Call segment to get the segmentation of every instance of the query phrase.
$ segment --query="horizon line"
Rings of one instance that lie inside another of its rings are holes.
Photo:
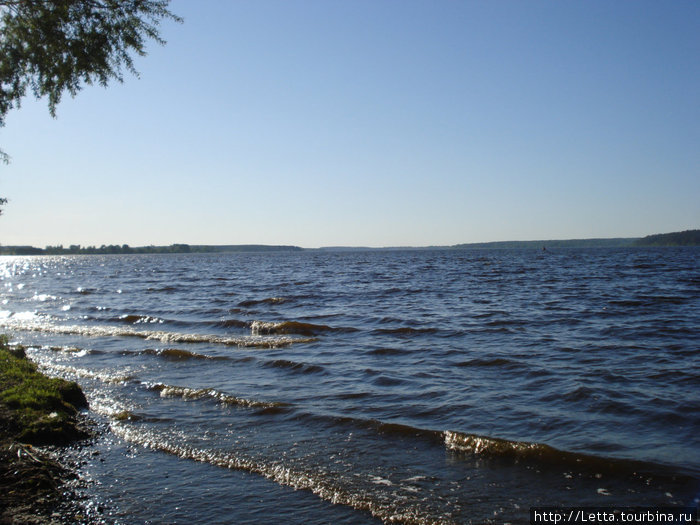
[[[681,231],[649,235],[642,237],[598,237],[554,239],[509,240],[468,242],[440,245],[391,245],[377,246],[355,245],[327,245],[315,247],[307,247],[291,244],[271,244],[251,243],[229,244],[194,243],[183,243],[155,244],[132,246],[126,243],[120,244],[83,245],[79,244],[71,244],[66,247],[62,244],[53,245],[47,244],[42,249],[29,244],[20,244],[4,245],[0,243],[0,248],[30,248],[39,250],[54,249],[58,250],[83,249],[103,249],[112,247],[138,249],[177,247],[220,248],[230,247],[237,248],[271,248],[313,250],[348,250],[352,249],[357,250],[365,249],[369,250],[410,249],[442,249],[466,246],[476,246],[521,243],[556,243],[589,242],[597,241],[612,242],[617,241],[632,242],[649,237],[699,231],[695,229]]]

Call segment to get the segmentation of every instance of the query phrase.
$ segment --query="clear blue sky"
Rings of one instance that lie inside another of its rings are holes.
[[[27,99],[0,130],[0,147],[12,156],[10,166],[0,166],[0,194],[11,199],[0,218],[0,244],[53,244],[292,244],[308,247],[335,245],[441,245],[479,241],[638,236],[700,227],[700,1],[574,1],[246,0],[175,0],[170,7],[186,21],[162,26],[167,46],[149,45],[149,55],[135,61],[141,78],[127,76],[124,84],[85,88],[75,99],[65,98],[52,120],[43,101]]]

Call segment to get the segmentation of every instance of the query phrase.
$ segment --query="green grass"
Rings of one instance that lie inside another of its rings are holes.
[[[23,347],[9,347],[7,335],[0,335],[0,403],[8,421],[7,426],[18,440],[32,443],[53,444],[64,443],[84,436],[84,432],[77,427],[75,417],[79,408],[87,407],[87,402],[80,388],[76,383],[57,378],[50,378],[39,372],[35,364],[25,357]]]

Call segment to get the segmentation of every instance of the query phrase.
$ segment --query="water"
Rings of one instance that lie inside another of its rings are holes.
[[[680,249],[599,249],[548,251],[394,251],[43,257],[3,257],[0,262],[3,284],[0,329],[11,334],[48,373],[79,381],[85,390],[94,415],[109,427],[82,468],[90,500],[109,509],[106,521],[124,523],[165,522],[254,523],[527,523],[530,505],[697,505],[700,486],[700,274],[697,248]]]

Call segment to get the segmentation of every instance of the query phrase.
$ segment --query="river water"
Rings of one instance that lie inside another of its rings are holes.
[[[700,483],[700,273],[698,248],[669,249],[445,250],[31,257],[0,258],[1,291],[0,325],[47,373],[78,381],[86,392],[93,415],[108,429],[81,468],[88,505],[104,507],[104,521],[119,523],[528,523],[530,506],[697,505]]]

